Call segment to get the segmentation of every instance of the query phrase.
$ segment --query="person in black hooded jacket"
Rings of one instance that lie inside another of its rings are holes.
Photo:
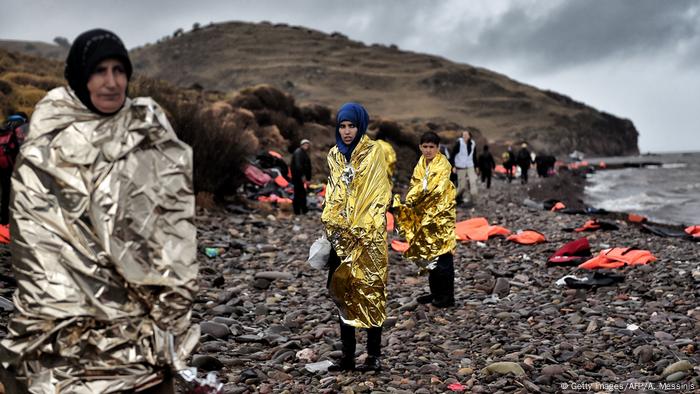
[[[528,172],[530,167],[532,163],[532,159],[531,154],[527,147],[528,147],[527,143],[523,143],[520,150],[518,152],[516,158],[516,164],[520,167],[521,171],[521,184],[528,184]]]
[[[484,145],[482,153],[478,156],[477,162],[481,177],[481,182],[486,184],[488,189],[490,189],[493,170],[495,169],[495,161],[492,155],[489,151],[488,145]]]
[[[292,180],[294,187],[293,209],[295,214],[305,214],[308,212],[307,201],[307,193],[304,182],[304,178],[308,181],[310,181],[312,168],[310,159],[307,152],[310,148],[311,142],[307,139],[303,139],[301,142],[299,147],[294,151],[291,164]]]

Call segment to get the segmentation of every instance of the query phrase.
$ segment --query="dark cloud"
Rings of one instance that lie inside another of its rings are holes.
[[[102,27],[112,30],[121,36],[129,48],[154,42],[180,28],[189,30],[193,23],[237,21],[285,23],[304,26],[328,33],[339,31],[352,39],[368,43],[396,44],[402,49],[439,55],[455,61],[491,69],[505,74],[514,79],[563,93],[601,109],[631,118],[640,130],[642,149],[700,149],[698,139],[694,137],[693,116],[700,97],[700,78],[695,70],[700,63],[700,2],[688,0],[503,0],[445,0],[435,1],[413,0],[268,0],[262,1],[234,0],[152,0],[130,1],[91,0],[3,0],[3,9],[12,12],[0,25],[0,39],[37,40],[51,42],[57,35],[72,39],[89,28]]]
[[[479,58],[488,58],[492,63],[495,59],[516,58],[532,67],[543,70],[604,61],[610,58],[649,57],[676,55],[679,48],[685,45],[693,46],[700,44],[698,3],[693,1],[628,0],[624,1],[568,1],[540,15],[521,6],[514,6],[481,31],[476,44],[463,46],[455,45],[454,50],[468,52]]]

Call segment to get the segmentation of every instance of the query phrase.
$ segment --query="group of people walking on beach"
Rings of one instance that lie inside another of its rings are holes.
[[[72,44],[65,66],[66,86],[53,89],[37,104],[12,171],[13,194],[10,219],[12,260],[18,286],[14,299],[16,310],[0,347],[0,376],[7,392],[67,392],[81,393],[138,392],[173,393],[173,371],[181,370],[199,338],[199,326],[189,321],[197,290],[196,236],[192,179],[192,150],[178,139],[159,105],[151,99],[126,97],[133,71],[128,52],[118,35],[98,28],[81,34]],[[409,247],[403,254],[427,272],[430,291],[417,300],[441,308],[454,306],[454,265],[456,206],[461,201],[473,202],[477,195],[477,165],[488,188],[495,163],[486,145],[477,157],[477,144],[466,130],[453,147],[448,157],[440,152],[440,136],[430,131],[420,136],[420,159],[415,167],[405,199],[392,194],[392,177],[397,157],[388,143],[368,137],[369,114],[361,104],[347,102],[336,111],[335,145],[327,155],[329,174],[321,221],[331,246],[327,287],[338,310],[343,357],[331,370],[381,370],[381,330],[386,317],[388,267],[387,212],[392,213]],[[310,140],[303,140],[293,155],[294,213],[306,213],[305,183],[311,179]],[[355,366],[355,329],[368,329],[367,358],[362,366]]]

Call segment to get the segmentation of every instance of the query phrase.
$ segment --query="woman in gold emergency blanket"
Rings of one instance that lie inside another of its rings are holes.
[[[331,297],[339,309],[341,338],[343,345],[343,356],[339,364],[331,366],[330,371],[350,370],[355,369],[355,328],[368,328],[367,350],[368,356],[364,364],[356,368],[362,371],[381,370],[380,349],[382,325],[386,317],[386,288],[388,275],[387,264],[388,258],[386,224],[386,214],[391,198],[391,187],[383,152],[377,144],[365,135],[369,121],[367,110],[357,103],[346,103],[338,110],[336,118],[336,146],[329,151],[328,162],[330,172],[326,193],[326,202],[321,218],[326,230],[326,235],[332,246],[328,284]]]
[[[8,326],[8,335],[1,341],[0,352],[2,378],[7,393],[118,393],[149,390],[160,393],[174,393],[171,374],[186,367],[185,360],[199,340],[199,326],[190,322],[191,309],[197,289],[196,236],[192,182],[192,150],[178,139],[159,106],[150,98],[129,99],[126,95],[132,69],[127,50],[116,34],[99,28],[79,35],[71,47],[64,72],[69,86],[53,89],[37,104],[30,123],[30,129],[14,171],[11,224],[13,269],[19,285],[13,299],[17,309]]]

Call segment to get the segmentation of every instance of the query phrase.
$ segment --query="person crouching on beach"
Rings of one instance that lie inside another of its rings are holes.
[[[327,285],[331,296],[339,311],[341,338],[343,345],[341,362],[328,368],[330,372],[355,369],[355,328],[368,329],[367,350],[368,356],[364,364],[356,369],[363,371],[377,371],[381,369],[381,340],[382,326],[386,318],[386,289],[388,277],[388,262],[386,214],[391,198],[391,187],[384,154],[380,147],[365,134],[369,123],[369,117],[364,107],[356,103],[346,103],[337,111],[335,136],[336,144],[328,153],[329,176],[326,192],[326,200],[321,219],[332,248],[329,260],[329,273]]]
[[[409,245],[404,255],[429,271],[429,281],[430,293],[417,298],[419,303],[429,303],[440,308],[454,306],[454,274],[453,253],[456,248],[455,228],[456,214],[455,186],[450,180],[451,166],[447,158],[438,151],[440,139],[435,132],[426,132],[421,136],[419,148],[422,154],[414,170],[404,204],[401,204],[398,194],[394,196],[393,210],[395,214],[397,226]]]

